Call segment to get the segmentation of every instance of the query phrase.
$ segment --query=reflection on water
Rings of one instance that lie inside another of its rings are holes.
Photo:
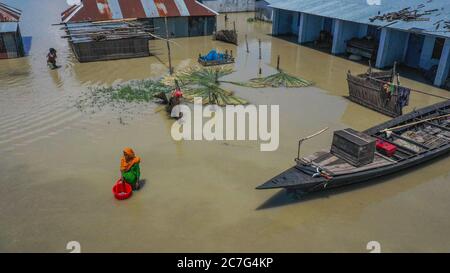
[[[228,80],[243,81],[257,76],[260,67],[264,76],[275,72],[276,58],[280,54],[282,70],[316,82],[316,87],[297,89],[253,89],[224,84],[226,88],[255,104],[280,104],[280,148],[275,152],[260,152],[258,142],[174,142],[170,136],[171,121],[156,104],[138,104],[128,115],[124,125],[120,122],[122,115],[111,109],[84,113],[74,107],[76,99],[91,85],[107,85],[132,79],[159,78],[167,72],[167,59],[165,43],[151,40],[151,47],[160,55],[144,58],[80,64],[75,60],[59,27],[50,25],[59,21],[59,14],[66,6],[65,1],[7,0],[6,4],[12,4],[23,10],[22,34],[33,38],[30,57],[0,61],[0,168],[2,189],[7,193],[0,201],[1,228],[0,251],[64,251],[67,241],[78,240],[84,251],[364,251],[368,241],[380,240],[383,251],[449,251],[450,220],[446,217],[450,204],[447,197],[450,192],[449,178],[450,162],[444,159],[415,170],[364,186],[328,193],[300,202],[278,191],[257,191],[253,188],[292,165],[296,150],[296,140],[328,125],[331,130],[309,141],[301,150],[304,154],[329,146],[332,130],[351,127],[362,130],[388,119],[384,116],[345,100],[342,96],[347,94],[346,74],[349,69],[354,73],[366,71],[364,66],[267,35],[272,25],[265,23],[246,23],[250,13],[229,14],[229,28],[235,20],[239,36],[239,46],[212,41],[211,37],[177,38],[172,46],[174,68],[181,69],[195,63],[199,53],[206,53],[212,48],[232,50],[236,58],[235,73],[227,76]],[[143,177],[147,180],[145,188],[128,201],[118,202],[114,200],[110,190],[118,175],[119,157],[123,146],[132,146],[142,158]],[[57,48],[61,69],[51,71],[46,67],[45,56],[49,47]],[[436,98],[414,93],[407,111],[436,102]],[[445,96],[445,91],[403,78],[404,85]],[[258,60],[258,39],[262,39],[262,60]],[[244,38],[247,33],[250,53],[246,52]],[[225,24],[222,15],[218,20],[219,29]]]

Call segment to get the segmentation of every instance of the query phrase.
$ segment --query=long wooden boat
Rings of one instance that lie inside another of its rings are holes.
[[[450,148],[450,99],[406,114],[366,130],[361,133],[375,139],[395,146],[396,150],[394,154],[388,156],[377,148],[374,153],[372,162],[358,166],[353,165],[343,158],[329,150],[320,151],[304,158],[297,158],[296,165],[257,187],[257,189],[267,189],[284,188],[290,191],[305,193],[315,192],[361,182],[401,171],[421,164],[435,158],[448,155]]]

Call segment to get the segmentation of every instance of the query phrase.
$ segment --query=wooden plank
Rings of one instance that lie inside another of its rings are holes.
[[[374,161],[371,163],[358,167],[353,166],[347,163],[329,166],[325,165],[326,166],[319,166],[331,173],[335,175],[338,175],[354,173],[372,169],[394,164],[396,163],[396,161],[389,159],[389,160],[384,157],[382,157],[378,154],[376,153]]]
[[[391,135],[397,138],[405,141],[410,143],[427,150],[431,149],[431,147],[425,145],[417,142],[411,139],[404,137],[403,137],[392,132]]]
[[[387,142],[397,147],[397,149],[406,154],[410,155],[410,157],[419,154],[419,153],[413,150],[409,149],[409,148],[393,142],[381,136],[376,136],[377,138],[382,139],[382,140]]]
[[[447,128],[434,123],[433,122],[425,121],[425,123],[431,126],[433,126],[442,130],[449,131],[450,131],[450,128]]]

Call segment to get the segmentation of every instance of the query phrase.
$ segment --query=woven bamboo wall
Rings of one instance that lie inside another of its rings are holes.
[[[131,38],[129,39],[110,40],[104,41],[99,41],[80,43],[72,43],[71,46],[77,58],[80,62],[86,62],[106,60],[121,59],[128,58],[145,57],[150,55],[149,47],[147,38]]]
[[[378,80],[374,78],[369,77],[365,77],[362,75],[354,76],[348,73],[347,78],[349,89],[349,99],[355,102],[392,117],[396,117],[402,114],[401,108],[397,107],[397,102],[398,94],[396,90],[389,98],[383,88],[385,77],[378,77],[384,80]]]

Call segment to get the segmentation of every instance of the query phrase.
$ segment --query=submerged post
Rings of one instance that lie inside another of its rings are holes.
[[[392,72],[391,82],[394,83],[394,81],[396,74],[397,67],[397,63],[395,60]]]
[[[247,34],[245,34],[246,48],[248,54],[249,52],[249,47],[248,43]]]
[[[258,40],[259,46],[259,59],[262,59],[261,48],[261,39]]]
[[[169,73],[171,76],[173,72],[172,68],[171,59],[171,52],[170,48],[169,37],[168,26],[167,17],[165,17],[165,22],[166,36],[166,40],[168,52],[169,68]]]
[[[279,66],[280,64],[280,55],[278,55],[277,58],[277,70],[280,70]]]

